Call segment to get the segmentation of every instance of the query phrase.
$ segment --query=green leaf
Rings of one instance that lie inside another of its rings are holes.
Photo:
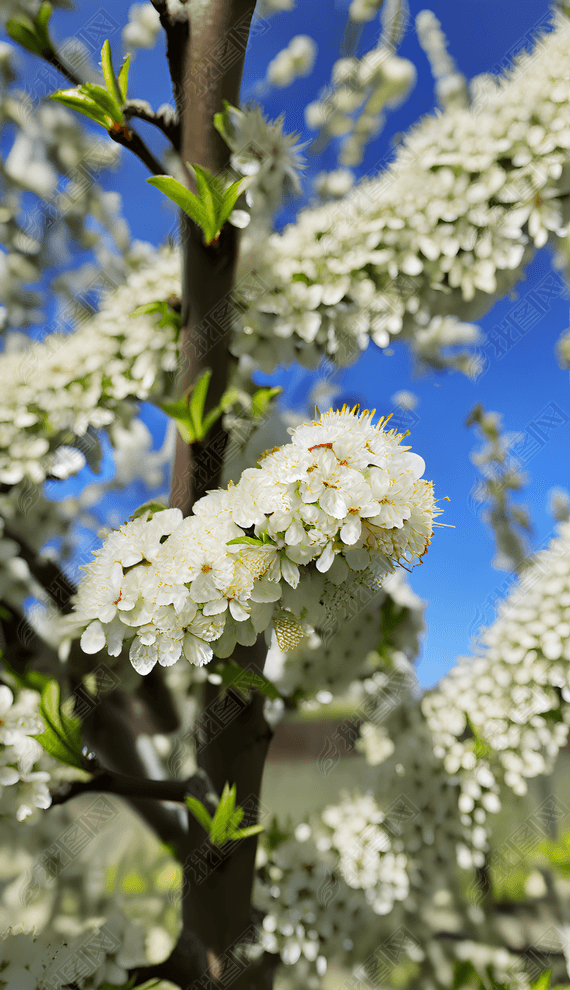
[[[60,699],[60,684],[54,679],[50,679],[43,690],[39,707],[40,714],[46,725],[45,732],[33,736],[51,756],[65,764],[81,770],[85,769],[81,755],[82,745],[81,721],[63,710]]]
[[[234,812],[235,807],[236,785],[229,786],[228,782],[226,782],[212,822],[210,838],[213,843],[220,845],[226,840],[229,822]]]
[[[129,72],[131,55],[127,54],[119,71],[118,76],[118,82],[122,98],[122,104],[127,100],[127,93]]]
[[[226,545],[233,545],[244,544],[256,546],[264,546],[262,540],[250,537],[244,536],[227,541]]]
[[[202,420],[208,389],[212,374],[211,370],[206,370],[200,377],[194,385],[190,394],[188,406],[196,435],[201,440],[206,432],[203,428]]]
[[[183,440],[187,444],[193,444],[198,438],[195,432],[190,412],[185,400],[178,400],[177,402],[171,403],[159,403],[160,408],[169,416],[174,419],[176,423]]]
[[[112,58],[109,40],[107,38],[101,50],[101,67],[107,91],[118,108],[122,103],[122,94],[114,74],[112,63]]]
[[[549,990],[550,986],[551,977],[552,971],[548,970],[539,975],[536,981],[531,984],[531,990]]]
[[[229,661],[225,666],[221,674],[222,679],[221,684],[222,689],[225,690],[231,687],[240,692],[244,697],[248,696],[250,691],[254,689],[258,691],[265,696],[273,700],[278,699],[281,695],[277,688],[265,676],[254,671],[245,670],[233,661]]]
[[[230,833],[230,838],[235,839],[244,838],[264,831],[264,826],[258,824],[258,825],[249,826],[235,831]]]
[[[45,57],[53,53],[53,48],[48,31],[48,24],[53,9],[50,3],[43,2],[35,20],[22,13],[18,17],[9,19],[6,25],[6,30],[10,38],[32,53]]]
[[[203,436],[205,437],[215,422],[222,416],[225,411],[221,403],[205,415],[202,424]]]
[[[132,976],[128,983],[121,986],[112,985],[106,982],[102,984],[99,984],[99,990],[132,990],[135,986],[136,977]],[[153,983],[147,982],[144,986],[148,986],[149,990],[151,990],[151,986],[156,986],[156,981],[151,982]],[[140,985],[136,990],[142,990],[143,985]]]
[[[168,507],[161,502],[155,500],[151,500],[138,507],[132,515],[128,517],[130,520],[134,520],[144,515],[149,512],[153,515],[158,512],[166,510]]]
[[[213,123],[215,128],[228,146],[231,147],[231,143],[233,139],[233,135],[230,128],[228,110],[231,106],[225,99],[223,102],[224,107],[224,111],[214,114],[213,119]]]
[[[467,960],[457,961],[455,963],[453,979],[453,990],[459,990],[475,978],[477,983],[481,985],[481,979],[471,962]]]
[[[21,687],[37,691],[41,694],[48,683],[52,679],[50,675],[33,670],[26,667],[25,671],[21,673],[12,668],[5,656],[2,653],[2,663],[7,672],[13,677]]]
[[[146,181],[158,188],[178,205],[203,231],[206,245],[211,244],[217,237],[232,211],[237,199],[249,183],[250,179],[242,179],[226,188],[222,179],[201,166],[188,164],[194,171],[198,195],[193,194],[181,183],[169,176],[159,176],[151,177]]]
[[[198,799],[187,796],[185,802],[189,809],[197,820],[204,828],[209,836],[212,828],[212,819],[204,805]]]
[[[114,121],[109,115],[93,97],[85,92],[86,87],[82,87],[74,89],[57,91],[50,95],[49,99],[59,102],[70,109],[78,111],[96,122],[102,126],[107,130],[111,127]],[[108,96],[101,87],[97,87],[101,92]]]
[[[203,231],[206,239],[206,243],[210,243],[217,231],[212,232],[213,218],[209,217],[199,198],[174,178],[166,176],[152,176],[145,181],[156,187],[181,208]]]
[[[53,10],[52,4],[45,0],[41,5],[35,20],[36,33],[42,48],[42,54],[46,54],[53,51],[53,46],[49,34],[48,26]]]
[[[79,89],[89,97],[108,115],[112,122],[121,125],[125,122],[118,103],[108,91],[99,85],[90,83],[84,83]]]
[[[217,216],[219,227],[221,229],[227,221],[239,197],[245,189],[244,180],[240,180],[230,185],[224,194],[223,201]]]
[[[168,302],[162,300],[139,306],[130,314],[131,318],[146,314],[161,313],[162,319],[158,322],[157,326],[164,327],[169,325],[179,329],[181,321],[180,313],[171,307]]]
[[[272,399],[284,390],[280,387],[262,387],[256,391],[252,397],[252,413],[254,418],[257,419],[263,415]]]

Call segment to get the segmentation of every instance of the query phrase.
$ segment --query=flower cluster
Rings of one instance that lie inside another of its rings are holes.
[[[377,588],[396,563],[420,561],[430,543],[436,507],[431,484],[421,478],[425,466],[421,457],[400,445],[403,437],[394,430],[386,430],[383,419],[373,426],[371,413],[343,409],[322,414],[318,420],[293,429],[291,443],[266,452],[256,468],[244,471],[238,484],[210,493],[194,505],[193,515],[183,520],[180,510],[147,511],[110,534],[90,565],[78,592],[71,629],[84,629],[80,642],[85,653],[96,653],[106,647],[111,656],[119,655],[124,640],[133,638],[129,654],[136,671],[147,674],[158,660],[163,667],[175,663],[182,655],[199,666],[216,656],[229,657],[236,643],[252,645],[260,632],[274,629],[280,649],[291,649],[303,638],[307,625],[318,626],[326,616],[324,598],[326,581],[335,586]]]
[[[55,450],[66,436],[68,444],[75,436],[84,437],[89,427],[100,428],[113,423],[124,399],[145,399],[163,379],[164,373],[174,371],[176,364],[175,328],[171,325],[159,326],[157,314],[144,314],[131,319],[130,314],[138,307],[180,292],[177,254],[166,248],[154,257],[151,264],[131,274],[125,283],[108,296],[101,310],[71,335],[53,334],[19,351],[0,355],[0,482],[14,485],[26,477],[39,485],[55,466],[58,478],[66,475],[65,463],[69,462],[69,473],[76,472],[83,462],[57,457]]]
[[[389,913],[396,902],[404,899],[408,892],[405,855],[392,853],[389,835],[380,827],[383,816],[371,795],[351,797],[345,794],[338,805],[330,806],[296,827],[292,835],[286,829],[274,844],[264,835],[260,840],[257,861],[259,876],[254,888],[254,902],[266,912],[263,923],[262,942],[266,951],[280,954],[285,965],[294,967],[300,960],[313,965],[305,967],[308,975],[315,972],[322,976],[331,961],[348,962],[350,953],[362,930],[372,930],[379,917]]]
[[[51,798],[47,784],[51,778],[48,770],[34,769],[44,752],[40,744],[33,738],[34,734],[42,733],[45,727],[38,711],[39,693],[31,690],[21,690],[16,700],[11,689],[3,683],[0,687],[0,793],[1,811],[3,815],[15,815],[18,821],[23,821],[33,814],[34,808],[45,809],[50,808]]]
[[[517,280],[535,248],[541,248],[551,235],[565,235],[560,197],[568,191],[567,149],[570,145],[570,64],[565,16],[557,13],[553,31],[538,40],[536,51],[518,55],[510,76],[490,82],[469,110],[454,106],[436,116],[425,117],[406,138],[391,166],[357,185],[341,202],[332,202],[300,212],[297,221],[265,243],[266,264],[257,271],[268,287],[264,294],[250,300],[235,347],[236,353],[253,353],[266,370],[295,359],[311,366],[324,351],[344,366],[372,341],[385,348],[396,334],[413,341],[416,332],[429,330],[432,319],[454,314],[460,340],[464,333],[461,322],[480,318]]]
[[[482,633],[482,655],[463,659],[424,700],[423,707],[437,744],[437,750],[450,774],[491,760],[501,768],[504,783],[520,795],[527,791],[526,779],[549,771],[558,752],[566,743],[570,719],[570,523],[560,524],[559,534],[522,574],[520,582],[500,605],[496,621]]]
[[[298,77],[308,76],[313,68],[317,52],[317,46],[311,37],[307,35],[296,35],[289,43],[287,47],[283,49],[270,61],[267,71],[267,78],[270,84],[280,88],[288,86]]]
[[[114,911],[100,926],[101,919],[92,919],[79,926],[80,932],[71,938],[63,934],[10,929],[0,936],[0,990],[41,990],[45,987],[60,990],[70,985],[87,990],[94,990],[101,986],[124,986],[128,980],[128,970],[144,960],[144,931],[118,911]]]
[[[229,105],[224,116],[223,136],[231,151],[230,164],[241,176],[252,176],[254,180],[247,190],[246,199],[251,209],[252,219],[263,218],[266,223],[271,222],[273,214],[281,204],[286,184],[298,194],[301,190],[298,172],[307,167],[301,152],[307,143],[298,145],[298,133],[283,133],[284,115],[272,122],[266,118],[261,107],[256,104],[240,109]]]

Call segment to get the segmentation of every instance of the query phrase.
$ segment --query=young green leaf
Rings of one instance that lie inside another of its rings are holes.
[[[65,106],[78,111],[94,120],[108,130],[115,124],[120,125],[124,123],[123,116],[116,102],[103,87],[90,83],[86,83],[79,87],[67,90],[59,90],[50,95],[50,99],[61,103]]]
[[[127,100],[127,93],[129,72],[131,55],[127,54],[119,71],[118,76],[118,82],[122,98],[122,104]]]
[[[217,217],[220,229],[224,226],[233,210],[237,200],[245,188],[244,179],[230,185],[223,195],[223,201],[219,209]]]
[[[539,976],[531,985],[531,990],[549,990],[550,986],[551,977],[552,971],[548,970],[539,975]]]
[[[212,819],[204,805],[198,799],[186,796],[185,802],[191,812],[198,821],[204,828],[209,836],[212,829]]]
[[[229,117],[228,110],[231,106],[225,99],[223,102],[224,108],[223,112],[214,113],[213,122],[215,128],[228,146],[231,147],[232,137],[231,126],[229,122]]]
[[[49,36],[48,26],[53,10],[52,4],[44,0],[36,17],[35,22],[36,31],[40,39],[43,43],[44,49],[51,49],[52,45]]]
[[[40,714],[46,725],[45,732],[33,736],[48,753],[63,763],[81,770],[85,769],[82,758],[82,738],[81,721],[63,710],[60,699],[60,684],[54,679],[50,679],[43,690],[39,707]]]
[[[197,438],[202,439],[205,433],[202,422],[204,408],[207,395],[208,389],[212,374],[211,370],[206,370],[200,377],[194,385],[190,394],[188,407],[190,412],[192,422]]]
[[[138,507],[132,515],[128,517],[130,520],[134,520],[150,512],[151,516],[158,512],[166,510],[168,507],[159,501],[151,500]]]
[[[207,244],[215,237],[216,231],[212,232],[214,222],[213,217],[208,215],[204,206],[199,198],[174,178],[166,176],[152,176],[145,181],[156,187],[181,208],[203,231]]]
[[[90,83],[85,83],[79,89],[93,100],[109,117],[113,123],[120,125],[124,124],[124,119],[118,103],[108,91],[99,85]]]
[[[272,399],[284,390],[280,387],[262,387],[255,392],[252,397],[252,414],[255,419],[259,419],[264,413]]]
[[[5,656],[1,654],[2,663],[7,673],[11,675],[22,688],[26,688],[37,691],[41,694],[51,679],[50,675],[39,672],[31,669],[27,666],[24,672],[21,673],[12,668]]]
[[[109,40],[107,39],[104,43],[101,53],[101,67],[107,90],[118,110],[123,102],[121,90],[115,76],[112,64],[112,58]]]
[[[159,403],[159,407],[169,416],[174,419],[176,423],[183,440],[187,444],[191,444],[195,442],[199,439],[195,432],[189,408],[184,400],[179,400],[173,403]]]
[[[235,831],[230,833],[230,839],[238,839],[248,837],[259,833],[264,831],[264,826],[258,824],[258,825],[249,826]]]
[[[6,30],[10,38],[32,53],[48,58],[54,53],[48,30],[48,24],[53,9],[51,3],[43,2],[34,21],[24,13],[15,18],[10,18],[6,25]]]
[[[252,689],[258,690],[262,694],[270,699],[275,700],[281,697],[279,692],[275,685],[262,674],[249,670],[245,670],[236,663],[229,661],[222,671],[221,676],[222,677],[221,686],[224,690],[230,687],[240,692],[244,697],[248,697]]]
[[[234,812],[235,807],[236,787],[235,783],[232,787],[226,782],[212,822],[210,837],[212,842],[219,845],[223,844],[226,839],[228,828],[228,824]]]

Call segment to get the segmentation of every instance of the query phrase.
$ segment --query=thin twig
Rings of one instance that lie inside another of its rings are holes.
[[[143,101],[126,101],[122,108],[123,114],[127,120],[134,117],[149,123],[158,128],[169,140],[176,151],[180,151],[181,127],[179,121],[167,120],[163,114],[147,109]]]
[[[206,772],[200,768],[186,781],[166,780],[154,780],[128,776],[104,770],[97,771],[89,782],[81,781],[67,782],[59,786],[52,794],[52,806],[63,804],[74,797],[93,792],[113,793],[126,798],[139,798],[180,803],[184,804],[187,796],[195,797],[208,807],[211,814],[215,813],[219,798]]]
[[[134,153],[146,166],[153,175],[163,175],[167,174],[165,168],[152,153],[137,133],[128,127],[119,127],[115,130],[109,130],[108,133],[112,140]]]
[[[53,50],[48,52],[42,53],[42,57],[75,86],[81,86],[85,81],[75,74],[75,72],[64,64],[56,53]]]

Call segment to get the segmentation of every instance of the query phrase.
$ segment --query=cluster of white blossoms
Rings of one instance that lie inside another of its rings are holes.
[[[266,911],[261,939],[267,952],[279,952],[287,967],[304,960],[314,965],[306,967],[307,976],[316,973],[322,976],[331,961],[346,963],[352,958],[351,951],[363,931],[370,931],[381,916],[388,914],[396,903],[406,898],[409,889],[405,855],[392,852],[390,836],[381,827],[383,816],[371,795],[344,796],[339,804],[325,808],[322,813],[297,826],[292,834],[285,830],[277,844],[271,845],[264,836],[260,840],[257,858],[259,877],[254,886],[254,903]]]
[[[223,137],[231,150],[230,163],[232,168],[242,176],[253,177],[253,181],[246,191],[246,200],[251,212],[252,223],[260,222],[272,227],[273,214],[281,205],[286,186],[297,194],[301,191],[299,171],[307,167],[301,152],[308,142],[298,144],[298,133],[283,133],[284,114],[274,121],[268,121],[259,105],[253,104],[240,109],[229,105],[224,114]],[[241,252],[242,266],[246,265],[248,274],[251,270],[250,257],[251,250],[247,239],[256,236],[251,232],[245,234]]]
[[[52,804],[48,786],[51,776],[49,771],[37,768],[38,761],[45,760],[43,748],[32,736],[42,733],[45,727],[39,713],[39,693],[31,690],[21,690],[16,698],[8,685],[0,684],[0,814],[14,816],[21,822],[32,815],[35,809],[47,809]]]
[[[70,986],[83,990],[96,990],[101,986],[120,987],[130,982],[128,970],[144,961],[144,930],[115,909],[101,924],[102,919],[92,919],[75,927],[78,933],[73,936],[57,932],[41,932],[11,928],[0,935],[0,990],[62,990]]]
[[[313,68],[317,52],[317,45],[309,35],[297,35],[292,38],[287,47],[281,50],[269,63],[267,70],[267,81],[274,86],[281,88],[289,86],[295,79],[309,75]]]
[[[421,478],[425,467],[422,458],[401,446],[402,434],[386,429],[383,418],[373,426],[373,414],[345,408],[293,429],[290,443],[266,452],[255,468],[245,470],[237,484],[212,492],[194,504],[193,515],[183,520],[180,510],[147,511],[110,534],[85,571],[69,626],[76,634],[82,626],[81,646],[86,653],[97,653],[106,646],[110,656],[119,656],[124,639],[132,640],[129,656],[137,672],[148,673],[157,662],[167,667],[184,655],[192,663],[203,665],[215,655],[227,658],[237,643],[252,645],[261,631],[274,629],[280,649],[294,648],[303,637],[307,626],[317,627],[328,614],[323,601],[325,582],[350,590],[351,583],[376,588],[397,563],[420,561],[431,541],[433,518],[438,515],[431,484]]]
[[[491,82],[470,109],[452,108],[424,119],[408,134],[389,168],[358,184],[343,200],[300,211],[297,221],[265,243],[266,263],[257,272],[269,288],[250,302],[234,347],[237,353],[252,353],[266,370],[295,359],[312,366],[323,351],[341,365],[354,360],[371,339],[382,348],[397,334],[413,343],[416,332],[429,330],[432,319],[455,315],[459,342],[464,335],[461,322],[480,318],[517,281],[534,250],[543,246],[551,235],[565,236],[561,197],[569,191],[567,157],[570,140],[570,62],[567,17],[557,13],[552,32],[538,39],[535,51],[517,55],[511,75]]]
[[[559,525],[558,535],[523,573],[519,583],[499,607],[496,621],[482,633],[482,655],[463,659],[423,701],[423,709],[436,742],[436,749],[450,775],[485,764],[488,760],[499,766],[504,783],[518,794],[526,794],[527,778],[550,772],[556,755],[566,743],[570,722],[570,522]]]
[[[16,484],[26,477],[39,485],[54,468],[58,477],[66,476],[65,464],[69,464],[69,474],[79,469],[72,458],[58,458],[56,451],[61,444],[85,435],[89,427],[108,427],[120,412],[122,402],[127,399],[146,400],[154,388],[163,387],[166,375],[175,371],[177,359],[176,331],[172,325],[158,326],[160,319],[158,314],[129,315],[138,307],[179,295],[178,253],[165,248],[154,256],[152,263],[131,274],[125,283],[107,296],[101,310],[72,334],[51,334],[40,342],[31,342],[25,349],[0,354],[0,481],[6,484]]]
[[[125,51],[134,48],[150,49],[154,48],[161,25],[158,12],[152,5],[144,3],[135,3],[128,8],[128,21],[122,31],[122,41]]]

